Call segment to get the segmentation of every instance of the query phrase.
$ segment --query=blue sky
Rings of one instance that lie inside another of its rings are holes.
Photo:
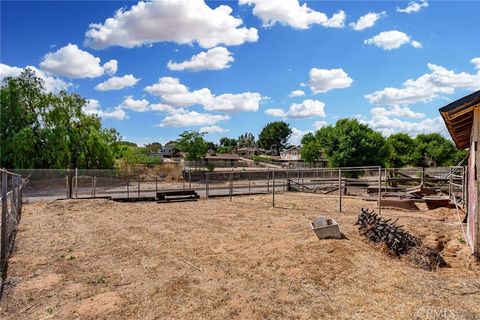
[[[209,140],[216,141],[223,136],[236,137],[247,131],[256,135],[266,123],[277,120],[286,120],[294,130],[292,142],[297,144],[301,135],[343,117],[355,117],[387,135],[396,132],[406,132],[415,135],[421,132],[446,132],[438,113],[439,107],[480,88],[480,1],[415,1],[407,2],[385,1],[278,1],[246,0],[222,2],[184,1],[165,0],[155,3],[110,1],[56,2],[37,2],[10,1],[1,3],[1,55],[0,78],[18,74],[23,67],[32,66],[47,82],[47,89],[53,91],[64,89],[77,92],[90,101],[85,111],[99,114],[105,127],[115,127],[125,139],[141,144],[156,141],[165,142],[175,138],[184,130],[205,130]]]

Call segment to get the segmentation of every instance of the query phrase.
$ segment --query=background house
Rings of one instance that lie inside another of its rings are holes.
[[[287,161],[297,161],[301,160],[301,156],[300,151],[301,151],[300,147],[294,146],[291,147],[280,151],[280,160]]]
[[[160,151],[160,154],[164,157],[174,157],[176,152],[176,141],[170,141],[164,145]]]
[[[478,256],[480,255],[480,182],[479,176],[480,162],[480,150],[478,144],[480,137],[480,90],[451,103],[439,110],[444,120],[448,130],[458,149],[464,149],[469,148],[469,156],[467,170],[467,241],[469,246],[471,246],[473,253]]]
[[[242,157],[251,157],[259,155],[265,154],[265,150],[261,148],[255,147],[240,147],[242,148],[237,148],[235,151],[235,153]]]
[[[235,167],[239,166],[240,160],[240,156],[237,154],[207,154],[204,158],[205,165],[213,164],[216,167]]]

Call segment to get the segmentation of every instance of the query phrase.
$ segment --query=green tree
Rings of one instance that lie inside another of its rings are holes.
[[[208,142],[204,138],[204,134],[197,131],[185,131],[180,134],[180,138],[177,141],[176,145],[178,149],[182,152],[186,153],[186,160],[191,161],[198,161],[202,160],[208,151]]]
[[[459,154],[452,141],[448,140],[438,133],[430,133],[428,134],[419,134],[414,140],[415,148],[413,154],[413,165],[421,167],[440,166],[446,166],[455,165],[459,157]]]
[[[162,148],[162,147],[161,143],[157,142],[153,142],[146,145],[145,144],[146,151],[150,153],[158,153]]]
[[[415,142],[408,134],[402,133],[391,134],[386,140],[386,143],[388,151],[388,156],[386,162],[386,166],[393,168],[400,168],[412,164],[413,160],[413,155],[415,148]]]
[[[239,135],[238,142],[239,147],[254,147],[255,145],[255,138],[253,134],[249,132]]]
[[[99,118],[93,115],[87,115],[83,111],[86,101],[77,94],[62,92],[55,94],[45,92],[43,80],[37,77],[34,71],[27,68],[17,77],[8,77],[4,79],[0,90],[1,106],[0,104],[1,118],[0,138],[2,142],[0,153],[1,166],[11,168],[111,168],[114,164],[114,150],[112,146],[118,139],[118,133],[113,129],[103,129]]]
[[[315,135],[311,132],[306,133],[308,134],[303,135],[302,139],[301,140],[301,144],[302,146],[309,143],[310,142],[315,142],[316,140]]]
[[[236,147],[238,144],[237,140],[233,138],[223,137],[222,137],[219,142],[220,142],[220,146],[227,147]]]
[[[292,131],[287,123],[283,121],[275,121],[267,124],[262,130],[259,135],[258,144],[261,148],[268,149],[275,148],[276,154],[279,155],[281,149],[285,147],[290,136]]]
[[[380,133],[373,130],[365,124],[362,124],[355,119],[339,119],[335,125],[330,125],[323,127],[316,132],[315,136],[324,153],[328,157],[329,165],[336,167],[353,166],[384,165],[387,154],[387,149],[385,143],[385,139]]]
[[[309,140],[304,144],[302,144],[301,151],[301,159],[308,163],[313,163],[317,161],[321,158],[322,154],[321,147],[316,140]]]

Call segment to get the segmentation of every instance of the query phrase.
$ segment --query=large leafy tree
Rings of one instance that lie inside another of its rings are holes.
[[[238,141],[239,147],[254,147],[255,145],[255,138],[253,134],[249,132],[248,132],[239,136]]]
[[[118,133],[113,129],[103,129],[99,117],[85,114],[82,109],[87,101],[76,94],[61,92],[57,94],[45,92],[43,81],[35,75],[34,71],[26,68],[17,78],[9,77],[5,78],[0,89],[1,106],[1,124],[0,133],[1,143],[0,158],[2,167],[16,168],[113,168],[115,148],[113,146],[118,139]]]
[[[388,151],[388,157],[386,161],[386,165],[393,168],[400,168],[412,164],[414,151],[415,151],[415,141],[408,134],[402,133],[397,133],[389,136],[386,140],[387,147]]]
[[[145,146],[147,152],[156,153],[160,151],[162,147],[161,143],[157,142],[153,142],[146,145]]]
[[[279,155],[281,149],[285,147],[290,136],[292,131],[288,124],[283,121],[275,121],[267,124],[262,130],[259,135],[258,144],[261,148],[268,149],[275,148],[276,154]]]
[[[321,147],[318,142],[314,141],[310,141],[302,145],[301,150],[301,154],[302,160],[303,160],[308,163],[314,163],[320,159],[322,155]]]
[[[448,140],[438,133],[431,133],[429,134],[419,134],[414,140],[415,148],[412,157],[412,164],[415,166],[427,167],[432,166],[448,166],[457,164],[463,153],[458,151],[455,147],[452,141]]]
[[[216,150],[216,152],[221,153],[229,153],[238,145],[238,141],[235,139],[234,138],[222,137],[219,141],[220,145],[219,146]]]
[[[182,152],[186,153],[186,160],[191,161],[197,161],[202,160],[208,151],[209,146],[207,141],[204,138],[204,134],[197,131],[185,131],[180,134],[180,138],[177,140],[176,147]]]
[[[323,127],[317,131],[315,135],[317,142],[329,160],[329,165],[335,167],[356,166],[379,165],[384,165],[387,154],[387,150],[384,137],[380,133],[373,130],[366,125],[361,123],[355,119],[340,119],[333,125]]]

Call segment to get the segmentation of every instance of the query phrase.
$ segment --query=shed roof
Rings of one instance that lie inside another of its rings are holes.
[[[458,149],[464,149],[469,147],[472,127],[473,123],[473,111],[475,107],[480,107],[480,90],[473,93],[451,103],[439,109],[440,112],[445,122],[447,128]]]
[[[213,155],[207,154],[205,157],[205,159],[212,160],[238,160],[241,158],[236,154],[219,154]]]

